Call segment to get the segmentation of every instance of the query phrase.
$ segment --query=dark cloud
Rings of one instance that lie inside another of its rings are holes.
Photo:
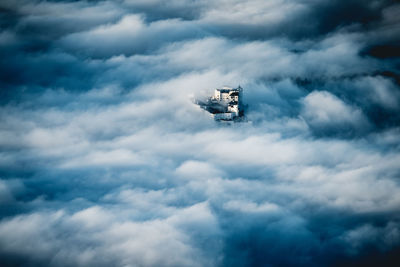
[[[399,126],[400,93],[399,88],[399,6],[396,1],[252,0],[188,1],[46,1],[23,0],[0,2],[0,260],[3,266],[352,266],[378,265],[397,266],[400,245]],[[217,124],[207,112],[193,104],[193,98],[209,96],[217,86],[243,86],[247,121],[230,125]]]

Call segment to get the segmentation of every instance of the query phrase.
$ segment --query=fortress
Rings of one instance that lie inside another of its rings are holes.
[[[242,98],[243,90],[240,84],[237,88],[225,87],[215,89],[214,95],[208,98],[206,102],[197,101],[198,104],[204,109],[211,113],[216,121],[236,121],[241,119],[244,115],[243,109]]]

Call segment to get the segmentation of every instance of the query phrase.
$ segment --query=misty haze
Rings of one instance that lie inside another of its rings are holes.
[[[0,5],[0,266],[62,266],[67,267],[152,266],[400,266],[400,2],[393,0],[151,0],[81,1],[1,0]]]

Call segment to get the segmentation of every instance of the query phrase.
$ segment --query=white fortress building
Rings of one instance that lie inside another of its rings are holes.
[[[215,89],[214,95],[210,99],[211,103],[216,104],[218,103],[223,108],[218,112],[213,112],[215,120],[233,120],[238,117],[242,115],[241,108],[242,94],[243,90],[239,84],[238,88],[234,88],[223,86],[225,87]]]

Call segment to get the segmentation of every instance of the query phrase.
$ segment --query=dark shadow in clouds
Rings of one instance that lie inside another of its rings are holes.
[[[152,22],[160,20],[176,19],[187,20],[189,21],[198,19],[204,9],[207,9],[207,1],[188,1],[172,0],[167,2],[158,0],[146,1],[142,0],[136,1],[127,0],[123,2],[124,6],[128,8],[131,12],[136,13],[140,13],[144,14],[147,22]]]

